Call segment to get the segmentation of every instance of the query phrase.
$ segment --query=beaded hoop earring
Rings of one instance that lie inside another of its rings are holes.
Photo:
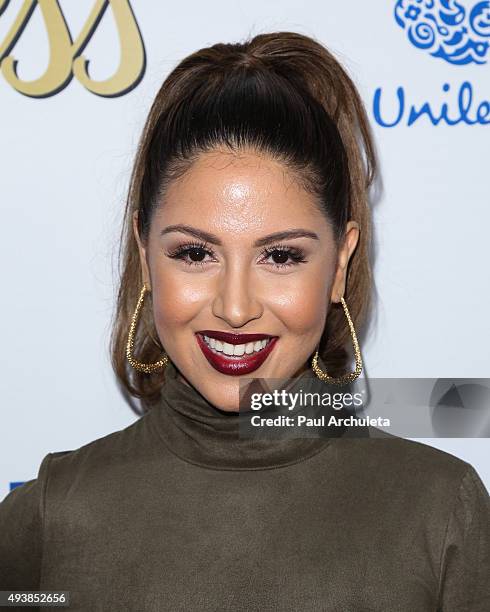
[[[348,323],[353,342],[356,366],[354,371],[343,375],[337,378],[331,377],[318,366],[318,348],[312,360],[312,368],[316,376],[321,380],[330,384],[339,384],[339,385],[354,381],[362,373],[362,360],[359,346],[354,326],[344,299],[342,296],[341,301]]]
[[[139,297],[136,308],[133,314],[128,336],[126,351],[127,360],[133,368],[141,372],[148,373],[152,373],[162,369],[168,365],[169,359],[165,353],[156,363],[143,363],[135,359],[132,354],[134,346],[134,338],[138,320],[146,293],[150,289],[144,284]]]

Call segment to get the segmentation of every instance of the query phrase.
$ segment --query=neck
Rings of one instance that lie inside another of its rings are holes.
[[[185,461],[207,468],[223,470],[251,470],[276,468],[300,462],[324,449],[334,438],[342,435],[343,431],[339,428],[329,432],[328,436],[279,439],[262,439],[240,435],[240,412],[226,412],[214,406],[194,387],[185,378],[171,361],[165,369],[165,382],[162,388],[161,401],[151,410],[150,417],[169,450]],[[307,392],[325,393],[327,386],[317,378],[309,367],[302,367],[301,372],[288,387],[289,392],[300,389]],[[330,409],[322,407],[322,411],[327,415]]]

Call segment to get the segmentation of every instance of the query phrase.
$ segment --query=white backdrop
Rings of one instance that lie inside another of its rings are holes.
[[[139,83],[124,95],[98,96],[78,77],[50,95],[35,98],[9,78],[9,56],[18,60],[17,75],[22,82],[38,79],[63,51],[52,44],[60,29],[49,31],[41,14],[41,5],[53,24],[56,2],[39,0],[25,28],[15,38],[10,30],[21,10],[31,2],[0,0],[0,97],[1,177],[0,181],[2,289],[1,316],[0,500],[14,483],[35,477],[42,457],[48,452],[75,448],[132,423],[136,417],[118,393],[108,358],[109,323],[114,301],[115,255],[127,184],[137,140],[152,99],[167,73],[188,53],[216,42],[236,42],[263,31],[293,30],[318,38],[338,56],[358,84],[372,121],[381,164],[383,189],[374,209],[376,249],[375,275],[378,293],[378,314],[361,349],[368,377],[486,377],[490,376],[488,238],[490,224],[488,174],[490,103],[490,54],[484,25],[490,23],[490,2],[449,2],[456,24],[465,17],[471,50],[452,58],[444,39],[439,0],[403,0],[395,20],[396,0],[234,1],[130,2],[146,52],[146,68]],[[120,50],[112,6],[123,15],[127,0],[113,0],[83,52],[90,61],[89,74],[93,81],[109,79],[119,68]],[[470,462],[490,486],[489,439],[425,440]],[[75,43],[96,0],[59,1],[67,26]],[[420,23],[424,11],[440,22],[433,43]],[[409,124],[410,106],[421,107],[432,110]],[[128,19],[120,30],[126,43],[131,32]],[[478,20],[468,23],[469,10],[477,4]],[[41,82],[37,95],[50,87]]]

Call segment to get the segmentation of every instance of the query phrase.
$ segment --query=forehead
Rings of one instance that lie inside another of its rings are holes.
[[[170,184],[155,217],[160,223],[167,224],[191,222],[216,231],[227,232],[262,232],[265,228],[284,229],[306,225],[318,227],[319,223],[327,223],[322,213],[318,210],[314,197],[300,185],[295,176],[284,164],[263,154],[248,150],[237,153],[221,150],[203,153],[184,175]]]

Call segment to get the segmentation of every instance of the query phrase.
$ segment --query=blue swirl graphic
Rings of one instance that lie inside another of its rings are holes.
[[[456,65],[479,64],[487,64],[487,57],[490,45],[490,0],[477,1],[469,11],[455,0],[397,0],[394,12],[396,21],[400,27],[406,30],[409,41],[417,48],[425,50],[431,55]]]

